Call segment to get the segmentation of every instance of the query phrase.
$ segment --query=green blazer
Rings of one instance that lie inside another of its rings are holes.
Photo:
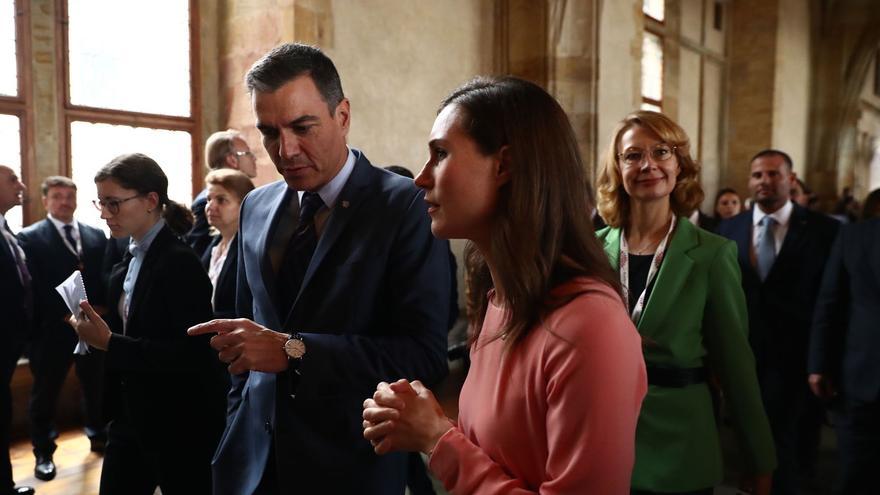
[[[693,226],[686,218],[679,218],[637,328],[645,339],[644,356],[647,365],[684,368],[706,366],[719,378],[729,412],[735,426],[747,469],[756,474],[770,473],[776,465],[774,444],[766,415],[761,401],[754,359],[748,340],[748,320],[735,243]],[[718,432],[708,384],[702,383],[679,388],[669,388],[650,385],[640,413],[636,437],[636,459],[632,481],[632,488],[653,491],[693,491],[718,485],[722,480],[723,471]],[[619,269],[620,229],[609,227],[596,232],[613,267]]]

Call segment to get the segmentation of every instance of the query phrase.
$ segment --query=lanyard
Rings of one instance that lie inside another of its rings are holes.
[[[623,293],[623,297],[629,311],[631,311],[631,319],[637,326],[644,308],[647,290],[656,275],[663,260],[668,242],[674,230],[676,219],[673,214],[668,231],[663,240],[657,248],[652,259],[644,289],[638,299],[634,308],[629,308],[629,254],[628,245],[626,239],[625,231],[621,231],[619,264],[620,280]]]

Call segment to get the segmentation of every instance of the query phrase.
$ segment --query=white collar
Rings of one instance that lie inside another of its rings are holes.
[[[337,174],[326,184],[316,191],[319,196],[328,210],[332,209],[335,205],[337,199],[348,180],[353,170],[355,162],[355,154],[348,148],[348,153],[347,158],[343,166]],[[298,191],[300,202],[304,191]]]
[[[777,224],[784,227],[788,225],[793,209],[793,203],[790,201],[786,201],[786,203],[779,209],[771,213],[765,213],[757,204],[752,208],[753,216],[752,220],[754,226],[759,226],[764,217],[769,216],[776,220]]]
[[[60,231],[62,231],[64,226],[68,225],[72,226],[74,231],[78,231],[78,227],[74,218],[70,223],[66,223],[56,218],[50,214],[47,214],[47,217],[56,228]]]

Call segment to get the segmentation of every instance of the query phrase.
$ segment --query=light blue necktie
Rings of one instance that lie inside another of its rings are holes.
[[[759,241],[757,249],[757,267],[760,278],[764,282],[772,267],[776,257],[775,239],[773,227],[776,223],[775,219],[769,216],[765,216],[760,223],[762,227],[761,232],[761,238]]]

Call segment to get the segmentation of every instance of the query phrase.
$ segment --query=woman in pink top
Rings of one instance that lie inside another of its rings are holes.
[[[470,239],[466,257],[474,275],[467,281],[472,323],[471,368],[461,392],[458,423],[446,418],[432,394],[419,382],[380,383],[374,396],[364,402],[364,434],[378,454],[399,450],[422,451],[430,456],[429,468],[451,493],[494,493],[627,494],[634,460],[634,435],[640,405],[647,388],[639,337],[626,313],[615,275],[594,235],[583,190],[588,186],[573,130],[561,106],[541,88],[518,78],[477,78],[452,93],[442,104],[429,140],[430,157],[415,183],[425,190],[435,237]]]

